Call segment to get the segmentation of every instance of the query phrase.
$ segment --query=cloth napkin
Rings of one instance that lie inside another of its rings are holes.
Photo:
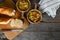
[[[59,8],[60,4],[60,0],[39,0],[41,1],[37,4],[41,5],[39,6],[39,10],[43,11],[41,12],[43,13],[45,12],[49,15],[47,16],[52,16],[50,17],[55,18],[57,9]]]

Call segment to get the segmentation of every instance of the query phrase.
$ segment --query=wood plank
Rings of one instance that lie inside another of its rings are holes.
[[[23,30],[19,30],[21,31],[11,32],[3,32],[8,39],[11,40],[21,33]]]

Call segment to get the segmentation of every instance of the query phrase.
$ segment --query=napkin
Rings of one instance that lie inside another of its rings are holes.
[[[39,6],[39,10],[43,11],[41,12],[43,13],[45,12],[49,15],[47,16],[52,16],[50,17],[55,18],[57,9],[59,8],[60,4],[60,0],[39,0],[41,1],[37,4],[41,5]]]

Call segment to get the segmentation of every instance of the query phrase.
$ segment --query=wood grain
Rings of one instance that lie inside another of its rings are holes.
[[[8,39],[11,40],[14,38],[24,30],[19,30],[21,31],[11,32],[3,32]]]

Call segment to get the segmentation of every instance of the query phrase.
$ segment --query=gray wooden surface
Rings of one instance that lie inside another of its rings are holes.
[[[39,24],[35,25],[29,24],[31,25],[27,28],[29,29],[27,29],[15,38],[13,39],[16,40],[60,40],[60,23],[41,23]],[[50,17],[45,13],[44,15],[43,13],[43,19],[44,21],[53,22],[60,22],[60,7],[57,11],[57,15],[54,19]],[[31,5],[33,9],[34,7],[34,0],[30,0],[32,4],[33,5]],[[38,3],[39,1],[40,0],[35,1]]]
[[[34,25],[30,24],[29,26],[26,30],[13,39],[14,40],[60,40],[60,23],[41,23],[39,24]],[[43,19],[44,21],[53,22],[60,22],[60,7],[57,11],[57,15],[54,19],[50,17],[45,13],[44,15],[43,13]],[[34,0],[30,0],[32,4],[31,6],[33,6],[30,8],[34,8],[34,2],[35,2]],[[16,0],[13,1],[16,3]],[[37,3],[39,0],[36,1]]]

